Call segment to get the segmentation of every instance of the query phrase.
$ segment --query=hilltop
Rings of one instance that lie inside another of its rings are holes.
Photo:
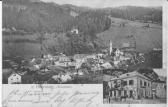
[[[15,27],[15,28],[20,30],[24,30],[28,32],[37,32],[41,31],[50,32],[64,32],[69,30],[74,26],[74,22],[75,22],[81,17],[86,16],[92,14],[91,17],[93,17],[99,14],[104,17],[104,16],[108,16],[130,20],[152,21],[158,23],[162,23],[162,8],[160,7],[142,7],[128,6],[124,6],[112,8],[105,8],[101,9],[95,8],[97,9],[86,7],[81,7],[68,4],[60,5],[50,2],[52,3],[43,2],[39,0],[4,0],[3,3],[3,28],[10,28]]]

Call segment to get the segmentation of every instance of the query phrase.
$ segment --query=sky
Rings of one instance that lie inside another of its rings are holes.
[[[78,6],[81,6],[95,8],[102,8],[111,7],[126,6],[146,6],[144,7],[153,6],[161,6],[164,0],[43,0],[41,1],[48,2],[54,2],[61,5],[64,4],[70,4]]]

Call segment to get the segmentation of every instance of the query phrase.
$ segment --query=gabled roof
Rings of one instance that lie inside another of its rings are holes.
[[[148,77],[143,75],[136,71],[132,71],[134,72],[129,72],[118,76],[115,78],[113,78],[113,80],[117,79],[121,79],[128,78],[136,76],[138,76],[142,78],[144,78],[150,80],[152,80]],[[118,77],[119,77],[120,78],[118,78]]]
[[[15,72],[12,72],[9,76],[8,78],[13,75],[16,74],[14,75],[22,76]]]

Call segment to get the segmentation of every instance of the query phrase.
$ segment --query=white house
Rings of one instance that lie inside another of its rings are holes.
[[[103,67],[107,69],[112,68],[112,66],[109,62],[106,62],[100,66]]]
[[[115,67],[118,67],[118,64],[121,62],[119,61],[115,61],[113,62]]]
[[[118,48],[115,52],[115,55],[118,56],[123,55],[123,51],[122,53]]]
[[[100,58],[104,56],[104,54],[100,53],[99,53],[96,55]]]
[[[87,55],[86,58],[86,59],[93,58],[91,59],[96,59],[97,57],[97,55],[95,54],[91,55]]]
[[[70,62],[70,58],[66,56],[59,56],[59,60],[54,62],[55,65],[58,66],[62,66],[67,67],[71,61]]]
[[[76,69],[77,69],[81,67],[81,66],[85,61],[85,59],[81,59],[81,61],[79,58],[77,61],[76,59],[75,68]]]
[[[78,29],[73,29],[72,28],[71,33],[79,34],[79,33]]]
[[[36,65],[32,65],[36,68],[34,69],[40,70],[40,65],[34,64]]]
[[[55,66],[60,66],[67,67],[68,66],[68,62],[63,62],[58,61],[54,62]]]
[[[52,55],[48,54],[43,56],[45,57],[44,58],[49,60],[53,60],[54,59]]]
[[[70,75],[66,74],[64,74],[60,76],[60,78],[63,83],[68,81],[72,79]]]
[[[19,83],[21,83],[21,76],[19,74],[15,73],[11,74],[8,78],[8,84]]]

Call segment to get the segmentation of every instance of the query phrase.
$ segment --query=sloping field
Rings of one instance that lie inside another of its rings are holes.
[[[128,36],[133,35],[135,37],[136,43],[136,47],[137,51],[142,52],[146,52],[153,48],[162,48],[162,27],[160,25],[154,24],[149,24],[150,28],[144,26],[148,25],[147,23],[134,22],[132,21],[124,20],[115,18],[111,18],[112,22],[111,28],[101,33],[97,34],[97,36],[101,38],[108,47],[109,43],[109,40],[112,40],[113,44],[113,46],[118,48],[121,47],[123,42],[127,42],[131,40],[130,39]],[[124,26],[121,25],[124,23]]]

